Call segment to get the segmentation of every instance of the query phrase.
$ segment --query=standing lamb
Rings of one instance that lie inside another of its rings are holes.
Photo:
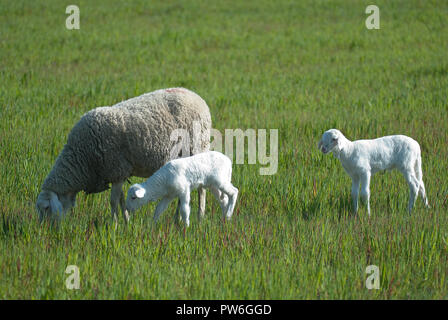
[[[69,134],[67,143],[58,157],[54,166],[44,182],[36,204],[40,220],[46,216],[60,219],[67,210],[75,205],[76,194],[82,190],[88,193],[98,193],[108,189],[111,182],[112,184],[110,201],[113,220],[117,221],[118,202],[120,204],[124,219],[128,222],[129,217],[125,207],[125,202],[122,185],[131,176],[148,177],[170,160],[182,155],[171,152],[179,141],[170,141],[172,130],[181,129],[186,130],[193,139],[190,149],[190,154],[207,151],[210,143],[211,116],[206,102],[197,94],[184,88],[171,88],[158,90],[138,96],[109,107],[100,107],[87,112],[75,125]],[[199,215],[203,216],[205,209],[205,189],[200,188],[199,193]]]
[[[238,194],[238,189],[231,184],[232,166],[231,160],[226,156],[221,153],[214,151],[209,151],[189,157],[172,160],[166,164],[156,172],[146,182],[139,184],[135,184],[129,189],[126,204],[127,211],[133,212],[143,205],[151,201],[155,201],[162,198],[155,209],[154,220],[156,222],[161,214],[173,199],[179,198],[180,202],[180,209],[185,225],[189,227],[190,203],[190,192],[199,187],[209,188],[220,204],[224,216],[228,221],[231,217],[234,209]]]
[[[352,180],[352,189],[351,191],[355,214],[358,209],[358,191],[361,184],[361,197],[367,205],[368,213],[370,217],[370,207],[369,203],[370,193],[370,180],[372,175],[379,171],[397,169],[401,171],[409,185],[410,191],[410,198],[408,208],[409,214],[415,203],[416,197],[420,193],[424,201],[425,206],[429,208],[428,201],[426,197],[425,187],[422,179],[421,156],[421,151],[418,142],[409,137],[402,135],[395,135],[383,137],[371,140],[365,140],[349,141],[338,129],[330,129],[324,133],[317,147],[325,154],[332,152],[335,157],[339,159],[343,167]]]

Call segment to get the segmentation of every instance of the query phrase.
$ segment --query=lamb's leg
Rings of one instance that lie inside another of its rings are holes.
[[[425,187],[422,179],[419,184],[419,191],[421,195],[424,202],[426,208],[430,208],[430,205],[428,204],[428,200],[426,196],[426,192]]]
[[[360,189],[361,198],[366,205],[367,207],[368,215],[370,218],[370,183],[371,173],[369,172],[365,172],[361,177],[361,191]]]
[[[179,197],[180,203],[180,211],[182,215],[183,220],[186,226],[188,227],[190,222],[189,223],[190,209],[190,193],[188,189],[186,192]]]
[[[161,199],[156,208],[155,211],[153,218],[153,221],[156,223],[158,220],[162,212],[163,213],[165,211],[172,199],[173,198],[171,198],[166,197]]]
[[[226,212],[229,204],[229,199],[227,195],[225,193],[221,193],[220,198],[221,201],[223,206],[225,209]]]
[[[417,180],[419,181],[419,194],[421,195],[424,202],[426,208],[430,208],[426,195],[426,192],[422,177],[423,176],[421,164],[422,160],[421,159],[421,155],[419,155],[416,160],[415,163],[414,168]]]
[[[176,222],[180,222],[182,218],[180,214],[180,200],[179,198],[177,205],[177,207],[175,213],[175,220]]]
[[[203,187],[199,187],[198,190],[198,201],[199,205],[198,212],[198,216],[199,220],[203,218],[205,214],[206,196],[206,189]]]
[[[359,194],[360,180],[358,176],[354,176],[356,177],[352,177],[352,184],[351,193],[353,205],[353,208],[355,215],[358,211],[358,202]]]
[[[407,170],[403,170],[403,174],[405,178],[408,183],[410,191],[410,195],[408,207],[408,211],[410,214],[415,203],[416,199],[419,189],[419,182],[413,171],[414,170],[408,169]]]
[[[229,220],[231,219],[236,202],[238,194],[238,189],[234,187],[231,183],[228,183],[220,188],[220,191],[224,193],[228,196],[229,200],[226,213],[225,214],[226,219]]]
[[[223,216],[224,216],[227,210],[227,196],[223,193],[220,192],[217,188],[213,187],[211,187],[210,190],[216,199],[219,203],[222,211]]]

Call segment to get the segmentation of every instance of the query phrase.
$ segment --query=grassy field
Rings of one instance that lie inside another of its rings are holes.
[[[448,1],[374,1],[380,9],[381,30],[367,30],[365,9],[372,1],[160,1],[76,1],[81,13],[80,30],[65,29],[66,6],[72,3],[56,1],[0,1],[0,299],[420,299],[448,299],[448,192],[447,169],[448,147]],[[173,223],[174,202],[156,227],[151,222],[154,203],[138,211],[127,228],[122,220],[116,231],[110,221],[109,192],[93,195],[78,194],[77,206],[58,230],[39,225],[34,205],[42,183],[66,141],[70,129],[85,112],[98,106],[110,105],[142,93],[173,86],[184,86],[203,96],[210,108],[214,129],[279,129],[278,173],[270,176],[259,176],[260,165],[234,165],[233,184],[241,190],[232,222],[224,224],[217,201],[208,193],[206,218],[199,223],[197,216],[197,195],[193,193],[191,227],[187,230]],[[420,198],[412,215],[407,215],[408,186],[398,171],[375,175],[371,187],[371,219],[363,208],[356,217],[351,213],[350,180],[336,158],[320,154],[316,146],[324,130],[335,127],[341,129],[350,140],[402,133],[414,137],[422,146],[424,180],[432,210],[425,210]],[[82,288],[68,291],[65,286],[67,265],[79,266]],[[365,286],[367,265],[378,265],[380,272],[380,290],[368,290]]]

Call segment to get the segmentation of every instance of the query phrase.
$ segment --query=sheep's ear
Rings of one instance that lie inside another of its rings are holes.
[[[135,192],[136,197],[139,198],[143,198],[146,192],[146,190],[142,188],[138,189]]]
[[[320,151],[323,143],[321,139],[318,144],[318,148]]]
[[[62,214],[63,210],[62,204],[61,203],[58,198],[57,194],[53,192],[50,192],[50,202],[51,210],[52,214]]]

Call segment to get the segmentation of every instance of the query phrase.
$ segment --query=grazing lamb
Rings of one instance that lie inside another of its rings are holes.
[[[40,220],[47,216],[59,219],[69,209],[75,205],[76,194],[82,190],[88,193],[98,193],[108,189],[111,182],[112,186],[110,202],[113,220],[117,221],[118,202],[120,204],[125,221],[129,219],[125,206],[125,202],[122,185],[131,176],[148,177],[170,160],[179,156],[171,151],[178,141],[170,141],[171,132],[177,129],[184,129],[197,141],[190,146],[190,154],[207,151],[210,143],[211,116],[206,102],[195,93],[183,88],[169,88],[144,94],[119,103],[111,107],[99,107],[88,112],[78,121],[69,134],[67,143],[58,157],[54,166],[44,182],[36,204]],[[199,189],[199,213],[201,217],[205,211],[205,189]],[[192,130],[195,125],[197,130]]]
[[[396,135],[383,137],[371,140],[365,140],[349,141],[338,129],[330,129],[324,133],[317,147],[325,154],[332,152],[335,157],[339,159],[343,167],[352,180],[352,196],[355,214],[358,209],[358,191],[361,184],[361,197],[366,203],[369,216],[370,216],[370,207],[369,203],[370,193],[370,180],[372,175],[379,171],[397,169],[402,172],[409,185],[410,191],[410,198],[408,208],[410,214],[417,196],[420,192],[426,207],[429,207],[424,185],[422,178],[421,157],[421,153],[419,144],[411,138],[403,135]]]
[[[238,195],[238,189],[231,184],[232,166],[231,160],[226,156],[221,153],[214,151],[208,152],[200,153],[190,157],[182,158],[170,161],[156,172],[146,181],[140,184],[135,184],[129,189],[126,202],[126,209],[133,212],[143,205],[150,201],[155,201],[162,198],[155,209],[154,220],[156,222],[161,214],[173,199],[179,198],[180,202],[180,209],[184,223],[189,227],[190,201],[190,192],[199,187],[209,188],[219,202],[223,213],[223,216],[229,220],[232,215]]]

